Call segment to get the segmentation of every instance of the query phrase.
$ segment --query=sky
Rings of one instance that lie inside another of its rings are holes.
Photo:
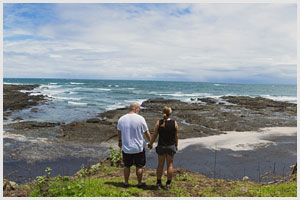
[[[77,4],[73,3],[45,4],[4,3],[3,8],[3,71],[4,78],[59,78],[92,79],[145,80],[183,81],[239,83],[288,84],[296,84],[297,80],[297,9],[296,4],[207,4],[200,3],[190,4],[132,4]]]

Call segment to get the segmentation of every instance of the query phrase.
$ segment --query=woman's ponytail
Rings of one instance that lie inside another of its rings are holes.
[[[165,127],[165,122],[170,116],[172,112],[172,109],[169,107],[165,106],[163,109],[163,124],[162,122],[161,127]]]

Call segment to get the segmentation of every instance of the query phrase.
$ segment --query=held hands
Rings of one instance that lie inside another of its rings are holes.
[[[151,150],[153,147],[153,145],[149,143],[148,144],[148,148]]]

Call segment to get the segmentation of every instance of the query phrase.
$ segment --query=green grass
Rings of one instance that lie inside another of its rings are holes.
[[[264,185],[253,182],[229,181],[222,180],[204,179],[197,177],[197,174],[192,173],[186,174],[180,174],[173,179],[171,191],[164,190],[157,191],[155,188],[156,178],[152,171],[152,175],[147,174],[145,179],[147,185],[146,189],[141,189],[136,187],[137,183],[135,173],[131,173],[130,186],[129,188],[123,188],[123,183],[122,168],[113,167],[109,168],[108,166],[99,168],[101,172],[101,178],[91,176],[76,178],[59,177],[51,178],[44,184],[46,185],[36,184],[32,189],[30,195],[32,197],[44,196],[59,197],[134,197],[165,196],[188,197],[192,196],[207,197],[241,197],[245,196],[252,197],[293,197],[297,196],[297,185],[296,181],[291,181],[278,184]],[[102,177],[105,173],[108,177]]]
[[[284,182],[275,184],[265,184],[249,181],[239,181],[216,179],[209,178],[197,173],[190,172],[182,169],[175,169],[173,177],[172,186],[169,191],[165,189],[159,190],[155,190],[156,178],[156,171],[151,169],[146,169],[143,176],[147,186],[144,190],[136,187],[137,181],[134,167],[132,167],[129,183],[131,187],[127,188],[123,188],[123,168],[113,166],[108,162],[103,162],[88,169],[83,168],[82,171],[71,177],[66,176],[64,177],[58,176],[51,178],[47,176],[40,177],[35,181],[19,187],[28,192],[27,196],[36,197],[46,196],[51,197],[190,197],[194,196],[199,197],[297,197],[297,188],[296,175],[294,178]],[[163,185],[165,184],[167,177],[164,175],[162,179]],[[27,194],[23,190],[23,194]]]
[[[261,187],[257,187],[251,188],[251,192],[249,193],[253,196],[270,197],[296,197],[297,195],[297,183],[295,182],[291,182],[289,183],[283,183],[279,184],[265,185]]]
[[[34,197],[42,196],[63,197],[98,197],[102,196],[111,197],[120,197],[139,196],[139,193],[144,191],[142,189],[136,188],[131,188],[127,189],[123,188],[120,188],[122,181],[120,178],[117,178],[107,181],[103,179],[95,178],[81,178],[74,181],[53,181],[51,180],[46,193],[41,192],[41,190],[36,186],[29,196]]]

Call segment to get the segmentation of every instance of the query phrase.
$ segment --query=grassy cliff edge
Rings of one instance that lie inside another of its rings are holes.
[[[169,191],[163,188],[162,190],[156,190],[155,186],[156,182],[156,170],[145,168],[143,179],[147,186],[143,189],[138,188],[135,173],[135,167],[131,167],[130,188],[123,188],[123,167],[114,162],[113,164],[110,160],[104,160],[88,168],[82,167],[81,170],[72,176],[63,176],[50,177],[51,169],[45,169],[46,175],[37,177],[35,181],[22,185],[10,190],[4,190],[4,196],[27,196],[36,197],[40,196],[57,197],[163,197],[167,196],[174,197],[251,197],[297,197],[297,185],[296,174],[287,180],[283,180],[271,184],[263,183],[259,183],[247,180],[238,181],[218,179],[209,178],[203,175],[178,168],[174,169],[172,187]],[[163,176],[163,184],[166,180],[166,176]]]

